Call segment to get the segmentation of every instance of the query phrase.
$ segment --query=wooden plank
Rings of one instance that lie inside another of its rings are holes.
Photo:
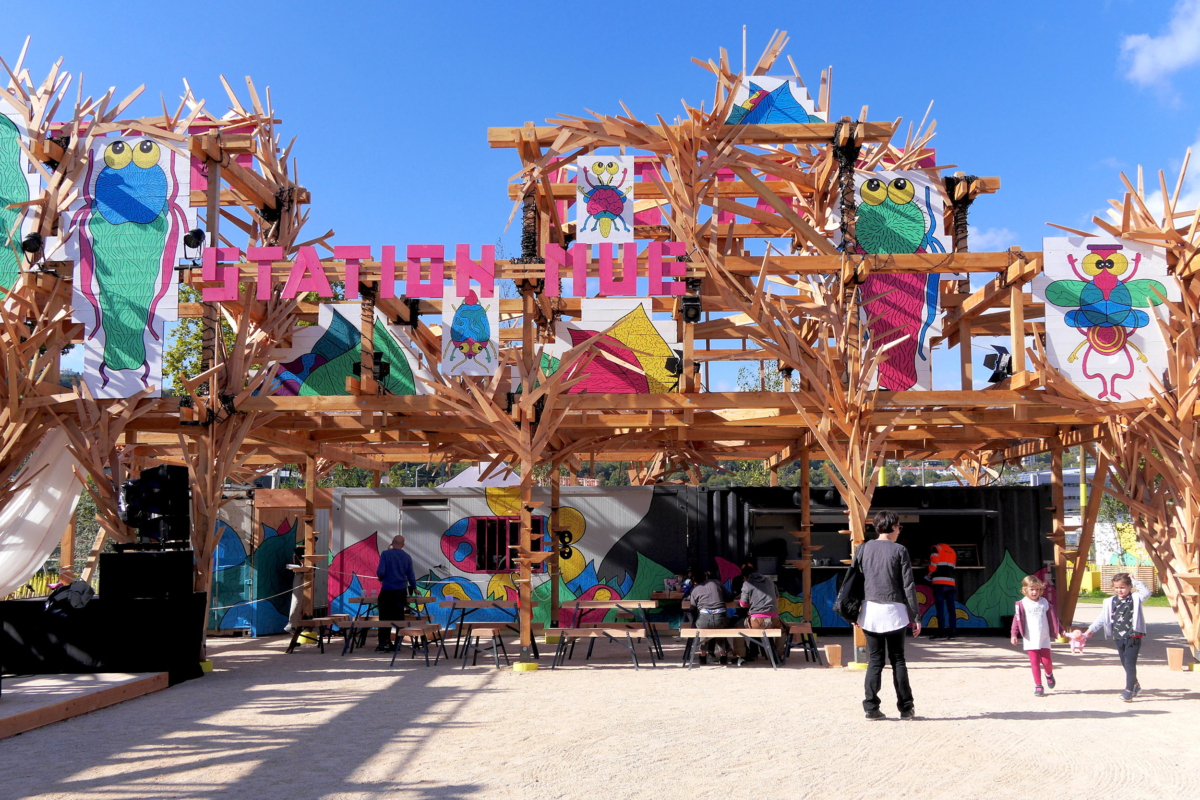
[[[736,126],[728,125],[721,126],[718,135],[722,138],[730,137],[736,132],[739,143],[780,144],[797,143],[826,144],[832,140],[836,130],[836,123],[812,123],[807,124],[753,125]],[[492,148],[515,148],[526,141],[527,128],[505,127],[490,127],[487,131],[488,146]],[[857,130],[859,139],[865,143],[890,141],[894,128],[893,123],[865,122],[859,124]],[[557,126],[538,126],[533,128],[530,140],[546,148],[553,145],[564,128]],[[690,129],[680,126],[667,126],[673,136],[690,136]],[[652,135],[663,136],[663,126],[651,125],[647,127]]]
[[[57,675],[29,676],[5,679],[3,695],[4,701],[0,715],[0,739],[92,712],[137,697],[166,689],[169,684],[168,673],[103,673],[83,675]]]
[[[255,509],[306,509],[306,490],[302,488],[284,489],[255,489],[254,504]],[[317,487],[313,500],[314,508],[328,510],[332,509],[332,499],[333,489]]]

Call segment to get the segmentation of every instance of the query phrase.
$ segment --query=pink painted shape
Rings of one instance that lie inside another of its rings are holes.
[[[917,381],[917,337],[920,330],[925,303],[926,274],[885,273],[869,275],[862,287],[862,296],[871,299],[863,305],[872,339],[879,347],[907,336],[909,337],[889,350],[879,368],[878,384],[881,388],[893,391],[911,390]],[[875,297],[884,292],[889,292],[881,297]]]
[[[569,389],[567,394],[596,393],[633,394],[649,394],[648,380],[646,376],[601,355],[590,362],[584,371],[589,374],[587,378]],[[640,366],[640,362],[632,351],[617,344],[616,340],[602,340],[595,345],[602,353],[611,354],[622,361]],[[599,332],[571,329],[572,346],[578,346]],[[571,367],[571,375],[576,374],[578,365]]]
[[[717,178],[718,182],[728,182],[736,180],[736,175],[730,167],[722,168],[717,171]],[[733,223],[737,217],[734,213],[722,211],[718,213],[717,223],[723,225]],[[717,187],[718,196],[720,196],[719,187]]]
[[[654,183],[653,175],[658,175],[661,181],[663,177],[659,163],[635,161],[634,169],[635,177],[640,176],[643,183]],[[657,207],[634,213],[634,225],[663,225],[661,210]]]
[[[392,245],[386,245],[382,247],[381,260],[381,276],[380,297],[387,299],[396,299],[396,266],[395,255],[396,247]]]
[[[353,577],[357,576],[361,587],[365,595],[377,595],[381,584],[376,575],[380,557],[377,533],[354,544],[338,553],[334,558],[330,568],[329,585],[329,598],[335,598],[342,594],[350,587]]]
[[[545,293],[547,297],[560,297],[560,268],[567,266],[567,250],[559,245],[548,243],[545,247]],[[571,246],[570,254],[572,277],[572,297],[586,297],[588,249],[582,242]]]
[[[412,298],[442,298],[444,291],[444,245],[407,245],[407,274],[405,296]],[[421,262],[425,259],[430,259],[430,277],[428,282],[421,281]]]
[[[714,557],[719,571],[720,581],[724,584],[741,574],[740,566],[728,560],[721,557]]]

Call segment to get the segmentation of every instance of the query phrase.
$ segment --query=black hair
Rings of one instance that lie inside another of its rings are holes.
[[[877,533],[891,533],[895,527],[898,521],[897,515],[891,511],[882,511],[875,514],[873,520],[873,527]]]

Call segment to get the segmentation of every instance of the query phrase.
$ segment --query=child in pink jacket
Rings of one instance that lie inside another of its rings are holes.
[[[1062,629],[1053,606],[1043,597],[1044,583],[1036,577],[1031,575],[1022,580],[1022,593],[1026,596],[1016,602],[1013,622],[1010,634],[1012,644],[1017,645],[1019,636],[1028,655],[1035,683],[1035,696],[1043,697],[1042,672],[1044,670],[1047,684],[1052,690],[1056,684],[1051,656],[1051,640],[1061,634]]]

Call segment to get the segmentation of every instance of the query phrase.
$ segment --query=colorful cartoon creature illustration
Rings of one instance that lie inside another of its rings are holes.
[[[1085,338],[1067,359],[1070,364],[1086,346],[1082,364],[1084,377],[1090,380],[1100,379],[1102,388],[1096,399],[1122,398],[1116,390],[1117,379],[1129,380],[1133,375],[1135,363],[1129,348],[1137,352],[1138,358],[1146,364],[1147,358],[1130,339],[1130,335],[1150,324],[1150,315],[1136,308],[1162,304],[1167,290],[1161,282],[1149,279],[1134,280],[1141,258],[1141,253],[1135,255],[1131,271],[1127,257],[1121,253],[1122,246],[1115,244],[1088,245],[1089,252],[1078,265],[1073,255],[1067,254],[1068,261],[1079,280],[1066,279],[1052,282],[1046,289],[1046,300],[1053,305],[1069,309],[1064,316],[1066,324],[1081,331]],[[1094,355],[1115,358],[1117,367],[1108,362],[1094,372],[1088,361]],[[1121,278],[1129,270],[1128,277]]]
[[[820,118],[810,114],[794,97],[790,83],[786,80],[773,90],[768,90],[752,81],[749,84],[750,96],[740,104],[734,105],[726,122],[728,124],[776,124],[822,122]]]
[[[887,273],[868,276],[862,287],[863,309],[868,319],[870,332],[880,346],[902,339],[900,343],[889,350],[887,358],[880,366],[878,381],[881,388],[897,391],[912,389],[918,380],[916,358],[929,362],[929,355],[925,343],[927,335],[937,316],[939,274]],[[916,185],[906,177],[868,177],[860,186],[855,231],[858,252],[868,254],[945,252],[945,248],[935,235],[938,216],[933,211],[931,188],[925,187],[924,210],[916,195]]]
[[[20,135],[18,128],[7,116],[0,114],[0,285],[7,289],[14,285],[20,268],[21,253],[19,243],[21,230],[16,221],[21,213],[21,208],[9,208],[11,204],[25,203],[30,199],[28,182],[22,173]]]
[[[169,150],[167,170],[160,162],[162,154],[158,143],[148,138],[115,140],[103,147],[102,164],[93,159],[84,186],[93,193],[72,220],[78,227],[82,292],[95,312],[95,323],[88,335],[89,340],[104,331],[104,350],[99,370],[104,386],[110,379],[105,370],[143,370],[141,381],[148,386],[151,360],[147,355],[145,336],[147,329],[155,340],[161,337],[155,326],[155,310],[171,286],[177,246],[187,222],[179,197],[180,186],[174,177],[177,154]],[[92,172],[99,167],[99,173],[92,183]]]
[[[491,365],[498,354],[495,344],[491,341],[492,333],[486,308],[480,304],[474,290],[470,290],[460,306],[456,307],[451,326],[450,340],[443,357],[452,371],[478,359]],[[455,363],[460,355],[462,360]]]
[[[588,189],[582,196],[586,204],[587,216],[580,227],[585,230],[588,221],[592,221],[592,232],[598,229],[602,237],[608,238],[612,230],[614,222],[620,222],[627,232],[631,230],[623,218],[628,195],[633,189],[620,190],[625,184],[628,171],[615,161],[596,161],[591,167],[590,172],[595,174],[599,183],[593,183],[587,170],[580,169]],[[619,182],[615,184],[617,172],[621,173]],[[608,176],[607,183],[604,175]]]

